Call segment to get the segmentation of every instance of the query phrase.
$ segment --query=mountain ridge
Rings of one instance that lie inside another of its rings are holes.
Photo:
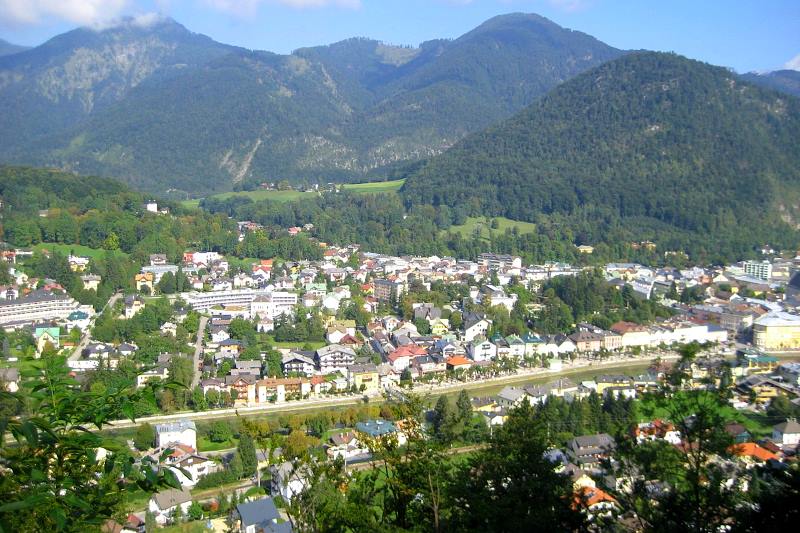
[[[153,192],[176,188],[198,193],[227,190],[235,186],[285,179],[303,182],[361,180],[387,167],[436,155],[468,133],[506,117],[570,77],[623,53],[585,34],[562,28],[542,17],[514,14],[491,19],[457,39],[428,41],[413,49],[366,39],[351,39],[323,47],[302,48],[287,56],[220,44],[167,18],[145,29],[129,23],[103,31],[76,29],[24,53],[0,59],[0,112],[6,112],[8,128],[0,128],[0,157],[9,163],[51,166],[82,173],[115,176]]]

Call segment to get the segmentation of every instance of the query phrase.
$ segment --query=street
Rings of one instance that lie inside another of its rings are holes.
[[[118,292],[110,297],[108,301],[101,310],[92,317],[89,327],[87,327],[83,333],[80,341],[75,349],[68,358],[69,361],[73,361],[79,359],[83,351],[86,347],[91,339],[91,331],[94,325],[96,318],[102,314],[109,307],[113,309],[116,302],[122,295],[122,293]]]
[[[193,371],[192,389],[199,385],[201,374],[200,366],[204,333],[208,319],[206,316],[200,316],[193,358],[194,372]]]

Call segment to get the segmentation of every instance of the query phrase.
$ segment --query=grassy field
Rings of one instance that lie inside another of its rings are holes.
[[[197,441],[198,451],[201,452],[206,452],[223,450],[238,447],[238,441],[234,438],[224,442],[219,443],[210,441],[205,435],[198,435]]]
[[[402,186],[405,180],[403,178],[399,180],[378,182],[358,183],[343,184],[343,189],[347,190],[354,193],[360,193],[365,194],[374,193],[397,192]]]
[[[286,191],[272,190],[264,190],[261,189],[253,191],[230,192],[213,195],[212,197],[218,199],[224,199],[236,196],[251,198],[253,201],[268,200],[280,202],[285,202],[292,201],[304,198],[312,198],[318,194],[314,192],[306,192],[291,190]],[[359,194],[368,194],[392,192],[396,192],[403,185],[404,179],[391,181],[362,183],[353,183],[343,184],[342,188],[351,192]],[[188,208],[194,208],[199,207],[200,199],[182,201],[181,204]]]
[[[33,247],[35,251],[46,250],[50,251],[52,250],[56,251],[66,256],[74,252],[75,255],[79,256],[88,257],[94,259],[103,257],[107,251],[102,249],[91,248],[87,246],[75,244],[40,243],[39,243]],[[124,256],[128,255],[124,252],[118,250],[113,253]]]
[[[494,217],[498,223],[498,228],[491,228],[491,219],[486,217],[468,217],[465,224],[450,227],[447,231],[459,233],[465,238],[469,238],[479,231],[482,238],[487,239],[492,235],[503,234],[506,229],[516,227],[520,234],[533,233],[536,228],[535,224],[528,222],[516,221],[503,217]]]

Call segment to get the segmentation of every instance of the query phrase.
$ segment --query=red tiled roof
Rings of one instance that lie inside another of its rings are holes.
[[[578,489],[575,493],[573,509],[584,506],[589,508],[597,504],[606,502],[616,504],[617,502],[612,496],[601,489],[584,486]]]
[[[778,456],[755,443],[747,442],[739,444],[733,446],[731,450],[736,456],[748,456],[759,460],[765,462],[771,459],[778,460]]]
[[[456,366],[471,365],[472,361],[462,356],[453,356],[446,360],[446,364],[452,366]]]

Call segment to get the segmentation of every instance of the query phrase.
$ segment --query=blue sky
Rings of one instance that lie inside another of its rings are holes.
[[[676,0],[662,1],[632,0],[0,0],[0,37],[18,44],[34,45],[79,25],[105,24],[119,16],[161,13],[171,16],[191,30],[206,34],[221,42],[284,53],[300,47],[331,43],[352,36],[370,37],[391,43],[416,45],[425,40],[443,37],[457,37],[494,15],[511,12],[536,12],[563,26],[588,33],[609,44],[620,48],[672,51],[694,58],[744,71],[773,69],[788,65],[800,70],[800,0]]]

